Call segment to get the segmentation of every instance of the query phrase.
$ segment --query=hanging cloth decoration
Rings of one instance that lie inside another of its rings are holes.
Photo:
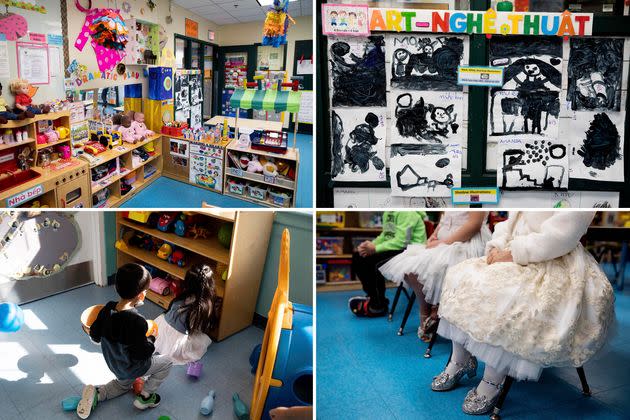
[[[91,9],[91,0],[89,0],[88,8],[84,8],[80,3],[79,0],[75,0],[75,4],[78,10],[86,13],[85,21],[75,42],[75,46],[78,50],[82,51],[89,39],[95,53],[99,69],[102,72],[110,70],[116,66],[126,55],[125,48],[128,41],[128,30],[125,23],[120,14],[120,10],[112,9]]]
[[[287,39],[286,37],[289,24],[289,21],[294,24],[296,23],[287,12],[289,0],[274,0],[273,4],[268,10],[264,24],[262,45],[277,47],[287,44]]]

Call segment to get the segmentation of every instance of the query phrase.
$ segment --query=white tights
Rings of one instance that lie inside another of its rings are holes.
[[[495,396],[499,391],[497,387],[486,382],[487,381],[496,384],[502,384],[505,378],[505,373],[496,370],[486,364],[483,379],[477,387],[477,394],[486,396],[489,399]],[[455,374],[457,370],[467,362],[472,355],[459,343],[454,342],[452,343],[453,349],[451,359],[445,370],[449,375]],[[456,362],[459,366],[455,364]]]

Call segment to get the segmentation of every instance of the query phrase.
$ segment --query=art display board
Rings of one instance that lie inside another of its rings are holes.
[[[503,191],[536,190],[572,194],[577,192],[568,190],[570,179],[611,182],[624,182],[624,131],[628,53],[624,38],[592,37],[592,15],[561,13],[515,13],[510,19],[511,26],[502,26],[505,36],[474,24],[478,18],[481,26],[487,25],[491,12],[461,12],[473,22],[472,33],[498,34],[488,39],[488,68],[504,72],[503,85],[489,89],[487,117],[488,148],[493,164],[485,168],[497,171],[497,184]],[[391,197],[424,197],[420,193],[435,194],[416,186],[403,193],[397,185],[396,176],[402,160],[391,150],[396,145],[433,144],[459,145],[459,168],[467,163],[460,160],[467,150],[468,88],[458,84],[458,68],[469,65],[469,30],[462,31],[450,25],[460,18],[457,11],[430,11],[431,22],[430,28],[410,29],[404,27],[372,30],[369,36],[342,36],[332,31],[328,36],[330,103],[331,180],[360,183],[367,181],[356,177],[345,179],[334,176],[334,164],[344,160],[343,148],[334,145],[335,118],[351,120],[386,107],[386,168],[390,170]],[[434,181],[437,190],[453,181],[423,174],[421,170],[433,169],[420,159],[406,157],[410,167],[417,166],[420,170],[406,171],[403,176]],[[355,111],[356,118],[339,114],[339,110]],[[428,11],[412,10],[417,17],[426,16]],[[389,8],[390,19],[396,20],[397,13]],[[503,22],[503,13],[496,13],[496,22]],[[605,143],[606,154],[597,147]],[[369,8],[373,20],[375,9]]]
[[[200,128],[203,124],[202,111],[203,95],[202,76],[200,70],[176,70],[175,74],[174,89],[174,93],[175,121],[187,122],[191,128]]]

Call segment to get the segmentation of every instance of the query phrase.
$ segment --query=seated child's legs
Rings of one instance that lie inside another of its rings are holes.
[[[143,391],[149,394],[154,394],[161,384],[166,378],[170,372],[173,362],[168,356],[162,355],[153,355],[151,361],[151,366],[144,376],[149,376],[145,383]]]
[[[18,116],[14,113],[6,111],[2,111],[4,112],[0,112],[0,117],[3,117],[7,119],[8,120],[17,120],[18,118]]]
[[[32,106],[28,106],[27,109],[27,111],[29,111],[33,113],[34,114],[40,114],[42,113],[41,109]]]
[[[134,379],[126,380],[121,380],[115,379],[104,385],[98,387],[98,400],[99,402],[118,397],[126,393],[131,389],[133,385]]]

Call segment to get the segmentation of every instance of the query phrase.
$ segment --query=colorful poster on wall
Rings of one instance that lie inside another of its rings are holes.
[[[198,38],[198,22],[194,21],[190,19],[186,18],[185,21],[185,35],[189,37],[196,38]]]
[[[369,34],[368,23],[368,5],[334,4],[322,4],[322,32],[326,35],[344,35],[363,36]]]

